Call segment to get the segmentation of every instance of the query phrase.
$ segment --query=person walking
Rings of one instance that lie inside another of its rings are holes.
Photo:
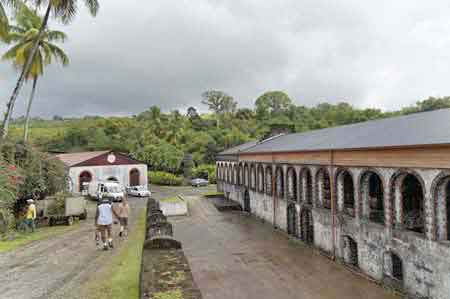
[[[123,237],[128,235],[128,227],[129,209],[129,205],[127,196],[125,195],[121,202],[115,207],[115,213],[117,216],[119,220],[120,225],[120,229],[119,236]]]
[[[97,207],[95,219],[95,223],[101,235],[101,239],[103,243],[103,250],[108,250],[109,248],[113,248],[112,227],[113,219],[113,215],[114,211],[113,211],[111,202],[107,199],[103,198],[101,202]]]
[[[26,214],[26,218],[25,221],[27,228],[30,228],[33,233],[35,230],[36,209],[36,207],[33,199],[28,199],[27,202],[28,206]]]

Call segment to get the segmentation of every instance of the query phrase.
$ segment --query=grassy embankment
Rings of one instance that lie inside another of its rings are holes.
[[[13,240],[4,240],[0,241],[0,253],[11,251],[35,241],[47,239],[67,232],[76,228],[79,224],[75,224],[72,226],[65,226],[43,227],[38,229],[33,233],[17,233]]]
[[[143,243],[145,238],[145,211],[143,211],[139,218],[138,222],[130,233],[126,242],[119,248],[119,252],[109,260],[109,265],[98,274],[101,279],[94,279],[87,287],[87,298],[98,299],[106,299],[139,298],[139,285]]]

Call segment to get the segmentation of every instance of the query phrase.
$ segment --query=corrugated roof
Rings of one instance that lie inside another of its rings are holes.
[[[111,151],[93,151],[91,152],[82,152],[74,153],[62,154],[54,155],[58,158],[66,165],[70,167],[71,166],[75,165],[103,154],[110,152]]]
[[[283,135],[271,140],[256,145],[243,151],[245,153],[270,152],[307,151],[324,150],[351,149],[379,148],[388,147],[403,147],[419,145],[427,145],[450,144],[450,109],[443,109],[429,112],[425,112],[390,118],[324,129],[301,133]]]

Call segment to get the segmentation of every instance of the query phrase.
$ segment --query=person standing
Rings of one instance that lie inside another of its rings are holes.
[[[36,209],[36,207],[33,199],[28,199],[27,202],[28,206],[26,214],[26,218],[25,221],[27,228],[30,228],[33,233],[35,230]]]
[[[95,223],[101,234],[101,239],[103,243],[103,250],[108,250],[109,248],[113,248],[112,227],[113,219],[113,215],[114,211],[113,211],[111,202],[107,199],[102,199],[101,203],[97,207],[95,221]]]
[[[127,236],[128,234],[128,226],[129,210],[129,206],[127,197],[125,194],[125,196],[122,200],[115,208],[115,213],[119,219],[120,227],[119,237]]]

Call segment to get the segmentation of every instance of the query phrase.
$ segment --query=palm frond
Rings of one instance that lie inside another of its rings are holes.
[[[67,36],[64,32],[56,30],[52,30],[47,32],[46,31],[47,40],[50,42],[65,42],[67,38]]]
[[[86,6],[89,10],[92,16],[96,16],[99,10],[100,6],[98,0],[84,0]]]
[[[1,2],[0,3],[0,40],[2,40],[6,41],[8,36],[8,32],[9,26],[8,19],[5,11]]]
[[[48,43],[47,44],[48,46],[51,50],[53,57],[57,60],[64,66],[65,66],[69,65],[70,61],[68,56],[67,55],[62,49],[55,45]]]

